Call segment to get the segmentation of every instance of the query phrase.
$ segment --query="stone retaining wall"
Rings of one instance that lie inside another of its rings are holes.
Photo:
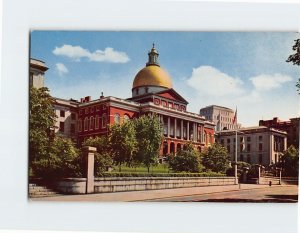
[[[225,185],[234,185],[234,177],[158,177],[118,177],[114,178],[110,177],[108,178],[94,178],[94,193],[116,192],[127,191],[138,191],[145,190],[166,189],[177,188],[192,187],[208,186]],[[69,178],[58,182],[57,189],[63,193],[72,194],[86,194],[86,178]]]

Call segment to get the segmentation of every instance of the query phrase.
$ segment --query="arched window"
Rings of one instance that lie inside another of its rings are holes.
[[[103,114],[102,119],[102,128],[106,128],[106,123],[107,125],[106,120],[106,114]]]
[[[94,117],[90,117],[90,129],[91,131],[94,127]]]
[[[125,114],[123,118],[124,120],[124,122],[126,122],[130,120],[129,116]]]
[[[84,131],[87,131],[88,129],[88,123],[89,121],[87,117],[84,119]]]
[[[96,115],[95,120],[95,129],[98,129],[99,127],[99,117],[100,116]]]
[[[120,124],[120,116],[117,112],[114,116],[114,121],[116,124]]]

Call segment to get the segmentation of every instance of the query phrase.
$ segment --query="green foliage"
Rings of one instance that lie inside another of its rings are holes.
[[[133,173],[127,172],[129,173],[120,172],[122,173],[116,172],[105,172],[107,173],[103,173],[98,177],[224,177],[225,175],[226,174],[210,172],[192,173],[183,173],[185,172],[177,173]]]
[[[37,160],[33,161],[32,165],[34,172],[35,176],[36,176],[49,180],[66,177],[78,177],[82,175],[80,165],[79,152],[76,148],[71,140],[65,138],[59,137],[55,137],[49,148],[49,151],[47,155],[42,157]]]
[[[205,168],[206,171],[210,171],[217,172],[225,173],[228,168],[229,168],[230,164],[230,159],[226,148],[221,145],[217,143],[215,143],[205,151],[201,153],[202,160],[202,164]]]
[[[157,163],[157,160],[161,143],[163,138],[161,126],[159,121],[156,116],[142,116],[142,117],[135,119],[134,122],[136,132],[137,146],[138,144],[136,156],[136,160],[143,164],[148,168],[148,172],[151,165]]]
[[[169,165],[172,170],[176,172],[200,172],[202,169],[201,161],[199,153],[195,150],[192,144],[186,144],[186,148],[177,152],[176,156],[170,158]]]
[[[295,54],[290,55],[287,60],[287,62],[292,62],[294,66],[295,65],[296,65],[300,66],[300,39],[296,39],[298,40],[295,40],[295,43],[292,48],[295,53]],[[298,82],[296,84],[297,90],[300,95],[300,79],[298,79]]]
[[[50,139],[49,137],[51,128],[54,129],[55,119],[55,114],[53,110],[52,103],[52,99],[47,88],[42,88],[38,89],[34,88],[30,88],[29,111],[29,165],[31,168],[32,162],[41,159],[39,158],[43,158],[48,154],[49,150]]]
[[[133,121],[128,121],[124,123],[120,125],[121,124],[115,124],[111,126],[110,130],[110,134],[109,138],[111,150],[113,155],[113,158],[116,164],[120,166],[120,165],[125,163],[129,165],[133,163],[134,158],[134,154],[137,150],[137,145],[136,130]]]
[[[242,173],[245,168],[249,168],[252,166],[249,163],[241,161],[238,161],[237,163],[238,177],[240,177]],[[235,174],[235,169],[233,164],[231,167],[227,169],[226,174],[228,176],[234,176]]]
[[[279,164],[276,164],[283,169],[283,175],[286,176],[290,176],[297,177],[299,172],[299,151],[292,145],[285,151],[283,153],[280,160]]]
[[[111,154],[111,150],[109,142],[109,140],[107,137],[103,136],[103,137],[90,138],[86,140],[83,144],[83,146],[89,146],[96,147],[97,151],[97,153],[95,153],[95,172],[96,176],[99,176],[108,170],[109,167],[112,167],[113,163],[112,155]]]

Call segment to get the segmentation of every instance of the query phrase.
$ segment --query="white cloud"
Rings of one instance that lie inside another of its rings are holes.
[[[65,65],[61,63],[56,63],[56,69],[61,77],[62,76],[63,76],[69,72],[69,71]]]
[[[60,47],[55,47],[55,48],[52,52],[56,55],[61,56],[65,56],[73,59],[77,61],[78,61],[82,58],[87,58],[91,61],[101,62],[120,63],[125,63],[129,61],[130,60],[126,53],[124,52],[115,51],[113,48],[108,47],[103,50],[97,50],[93,52],[91,52],[87,49],[85,49],[79,46],[65,45],[64,45]]]
[[[256,90],[261,91],[267,91],[281,87],[284,83],[291,81],[292,81],[292,78],[289,76],[280,74],[270,75],[264,74],[262,74],[251,78],[250,79]]]
[[[198,91],[198,94],[205,95],[216,96],[241,95],[244,91],[242,86],[243,82],[239,78],[235,78],[228,75],[211,66],[201,66],[197,68],[194,68],[191,77],[187,81],[188,85],[192,87]]]

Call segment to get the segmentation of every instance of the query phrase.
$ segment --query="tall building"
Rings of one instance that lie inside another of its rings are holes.
[[[247,162],[253,164],[260,164],[266,166],[279,162],[280,156],[287,147],[287,133],[278,129],[270,128],[263,126],[257,126],[255,127],[240,128],[237,132],[237,160]],[[232,161],[235,161],[236,132],[236,130],[224,130],[216,132],[216,141],[225,147],[228,151],[230,155]]]
[[[43,61],[31,58],[30,60],[29,79],[29,83],[30,87],[32,87],[39,88],[44,87],[44,75],[48,68]]]
[[[273,128],[285,131],[287,132],[287,145],[288,147],[292,145],[296,147],[297,148],[299,148],[299,132],[300,134],[299,128],[300,118],[290,118],[290,120],[288,121],[282,121],[277,118],[279,117],[274,117],[273,119],[269,120],[260,120],[259,123],[260,126],[272,127]]]
[[[215,125],[215,130],[218,131],[225,129],[238,129],[242,126],[241,125],[237,123],[237,111],[234,112],[232,109],[226,107],[215,105],[211,105],[200,109],[200,115],[204,116],[207,120],[213,121],[216,126]]]
[[[188,102],[178,93],[173,88],[172,79],[160,66],[158,59],[159,54],[154,46],[148,54],[148,61],[145,67],[139,71],[135,77],[131,88],[132,92],[132,96],[127,99],[123,99],[111,96],[104,96],[102,92],[98,99],[92,100],[90,96],[86,96],[78,101],[55,98],[54,108],[58,117],[56,125],[57,127],[56,132],[64,136],[73,138],[77,140],[78,145],[81,145],[88,137],[107,136],[108,130],[108,126],[114,124],[119,124],[146,114],[151,115],[155,114],[159,119],[163,127],[164,140],[160,151],[160,155],[164,155],[173,153],[182,148],[187,142],[191,142],[199,151],[214,143],[214,123],[206,120],[203,116],[193,113],[187,111]],[[74,130],[75,121],[77,123]]]

